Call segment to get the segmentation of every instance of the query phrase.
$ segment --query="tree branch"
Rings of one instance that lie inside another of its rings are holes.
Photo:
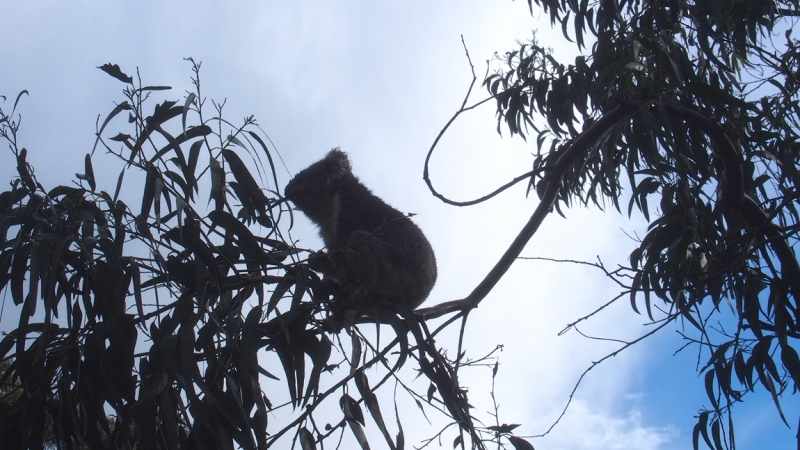
[[[511,266],[527,243],[537,230],[554,205],[562,188],[563,179],[567,171],[576,158],[590,147],[613,125],[638,109],[638,105],[626,103],[619,106],[599,119],[585,131],[570,145],[550,168],[546,189],[539,204],[529,220],[500,259],[483,280],[466,298],[447,302],[428,308],[423,308],[416,311],[425,320],[442,316],[450,312],[475,308],[497,283]]]

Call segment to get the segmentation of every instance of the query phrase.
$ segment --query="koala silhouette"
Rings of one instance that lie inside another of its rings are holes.
[[[437,271],[433,249],[421,230],[406,216],[386,203],[374,194],[353,175],[348,155],[336,147],[322,159],[297,174],[285,187],[285,197],[317,225],[327,251],[314,253],[309,263],[321,269],[326,279],[331,280],[339,287],[339,294],[334,293],[334,300],[338,306],[362,312],[374,309],[387,310],[403,314],[418,307],[428,296],[436,281]]]

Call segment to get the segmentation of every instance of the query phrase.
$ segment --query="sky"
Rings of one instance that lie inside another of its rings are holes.
[[[432,196],[422,180],[423,159],[438,133],[462,102],[472,76],[461,40],[462,35],[480,79],[492,54],[514,49],[516,40],[529,38],[536,27],[541,44],[553,47],[563,63],[572,60],[576,52],[538,11],[531,16],[525,1],[410,1],[406,2],[328,1],[202,1],[121,1],[17,2],[4,6],[0,24],[0,93],[12,99],[26,88],[19,111],[23,115],[20,139],[40,180],[47,186],[70,183],[93,145],[96,119],[109,113],[123,86],[95,68],[110,61],[131,75],[138,68],[146,84],[171,85],[175,101],[191,90],[189,57],[202,62],[201,79],[206,97],[226,101],[225,115],[232,119],[254,115],[281,155],[281,183],[337,146],[350,153],[354,172],[373,192],[401,211],[412,212],[436,251],[440,279],[424,306],[465,297],[490,269],[537,206],[536,195],[526,196],[524,182],[483,205],[462,208],[447,205]],[[523,424],[516,430],[520,436],[538,435],[547,430],[560,413],[583,369],[617,347],[613,343],[586,339],[574,332],[557,335],[568,324],[614,297],[616,287],[591,268],[520,259],[469,319],[465,346],[475,358],[502,344],[496,390],[502,422]],[[548,436],[530,440],[537,449],[689,449],[696,412],[709,403],[696,370],[698,355],[691,349],[672,356],[682,343],[674,327],[598,366],[585,378],[563,420]],[[498,136],[492,104],[463,116],[445,135],[431,160],[431,178],[438,191],[455,200],[475,199],[530,169],[533,149],[521,139]],[[631,235],[644,229],[644,219],[579,207],[566,213],[567,219],[552,214],[529,243],[522,256],[595,261],[598,254],[609,267],[625,263]],[[770,399],[761,392],[736,411],[738,448],[790,448],[796,430],[784,427]],[[624,299],[580,329],[588,334],[627,340],[649,330]],[[490,371],[477,369],[461,374],[477,412],[490,411]],[[119,169],[102,171],[104,161],[113,162],[112,156],[97,154],[93,160],[99,186],[113,189]],[[418,444],[438,431],[420,419],[421,427],[405,427],[406,442]],[[307,222],[291,234],[310,248],[323,246]],[[10,180],[15,170],[10,151],[0,150],[0,178]],[[798,407],[783,404],[789,422],[795,426]],[[3,331],[13,327],[7,311],[0,323]],[[404,420],[418,420],[410,409]],[[484,98],[479,86],[473,99]]]

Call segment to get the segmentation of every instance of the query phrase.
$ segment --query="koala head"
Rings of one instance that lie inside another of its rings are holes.
[[[325,158],[313,164],[300,172],[286,185],[284,194],[287,199],[293,202],[298,209],[307,215],[310,219],[318,224],[327,222],[333,216],[340,182],[351,174],[351,167],[348,155],[336,147],[328,153]]]

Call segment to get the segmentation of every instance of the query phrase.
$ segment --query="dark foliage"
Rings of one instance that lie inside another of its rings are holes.
[[[336,441],[349,428],[362,448],[368,448],[364,407],[389,448],[403,448],[405,440],[395,399],[396,436],[389,432],[375,391],[391,380],[414,400],[423,414],[432,408],[451,418],[451,423],[434,438],[449,429],[477,448],[511,434],[474,425],[465,392],[456,381],[459,368],[489,364],[485,359],[469,360],[460,352],[454,361],[436,347],[433,337],[453,320],[431,332],[413,313],[404,319],[383,310],[361,318],[330,305],[329,285],[306,263],[311,252],[288,242],[282,229],[292,216],[280,194],[273,149],[267,146],[252,116],[236,127],[222,117],[223,104],[213,103],[214,117],[205,117],[199,79],[199,65],[192,61],[194,91],[183,100],[157,102],[148,116],[153,95],[170,87],[138,85],[119,66],[107,64],[99,68],[125,84],[123,100],[98,125],[95,149],[85,157],[84,169],[73,186],[44,187],[27,161],[28,152],[18,144],[19,116],[16,112],[22,92],[8,115],[0,109],[0,132],[14,156],[19,174],[0,196],[0,291],[7,292],[19,311],[19,323],[0,343],[0,438],[3,448],[252,449],[272,446],[314,448],[331,435]],[[123,166],[112,194],[98,186],[94,164],[96,149],[103,149]],[[398,371],[409,358],[418,363],[420,375],[430,379],[428,394],[418,394],[398,378]],[[374,328],[377,321],[389,324],[389,344],[363,335],[359,322]],[[338,397],[341,413],[320,415],[318,406]],[[106,133],[127,112],[128,132]],[[381,379],[371,384],[367,372]]]

